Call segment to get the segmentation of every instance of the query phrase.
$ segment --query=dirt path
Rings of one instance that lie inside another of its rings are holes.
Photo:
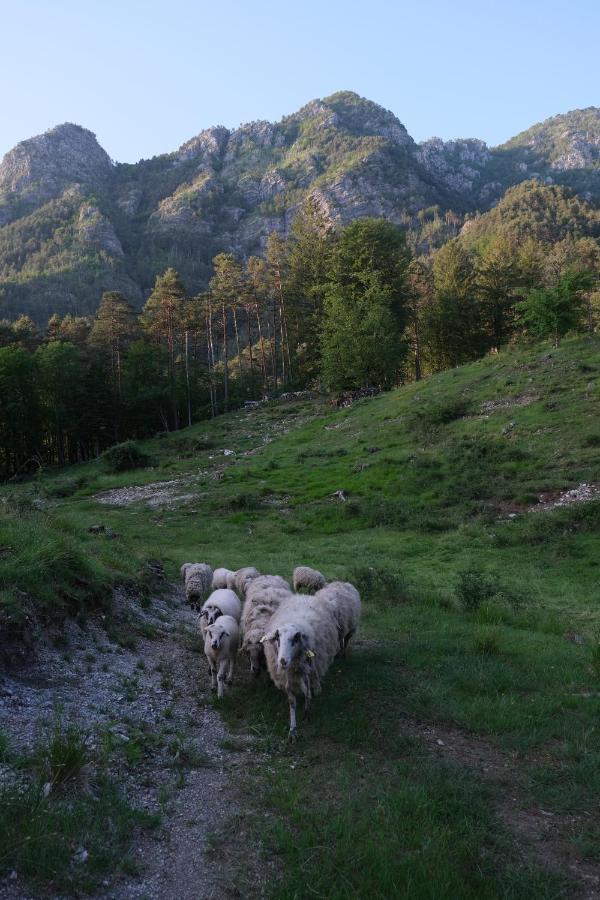
[[[232,773],[252,750],[250,742],[230,736],[212,705],[204,661],[195,633],[195,615],[184,605],[179,591],[153,600],[148,609],[124,593],[116,596],[115,620],[107,630],[94,622],[82,629],[72,622],[65,625],[59,647],[41,642],[35,657],[22,671],[0,680],[0,726],[16,749],[30,749],[59,716],[63,722],[76,722],[92,736],[92,751],[107,739],[116,749],[114,767],[129,800],[135,805],[162,816],[159,828],[134,835],[133,854],[140,876],[108,881],[96,900],[155,900],[204,900],[231,896],[222,861],[211,849],[211,842],[241,810],[239,797],[230,788]],[[1,900],[29,900],[31,893],[14,877],[0,884]],[[251,873],[256,858],[249,843],[243,858]],[[257,875],[252,896],[260,896],[260,880]],[[130,751],[129,765],[119,748]]]
[[[562,815],[542,808],[526,787],[524,775],[516,758],[502,751],[483,739],[467,734],[459,729],[406,717],[401,720],[401,729],[423,740],[428,752],[452,764],[475,771],[485,780],[493,784],[497,794],[496,811],[503,824],[519,838],[523,861],[533,861],[545,869],[559,871],[571,876],[577,883],[576,897],[582,900],[595,900],[600,897],[600,864],[587,861],[579,858],[566,834],[575,831],[584,818],[572,815]]]

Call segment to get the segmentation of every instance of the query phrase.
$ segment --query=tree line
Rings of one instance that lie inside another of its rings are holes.
[[[385,220],[362,218],[336,230],[310,200],[295,220],[286,239],[275,233],[268,238],[263,255],[241,260],[229,252],[216,255],[208,291],[189,297],[176,270],[170,268],[158,278],[142,310],[137,314],[121,292],[104,292],[95,318],[53,315],[42,333],[28,317],[0,321],[0,476],[6,478],[41,467],[90,459],[115,442],[179,428],[265,396],[312,386],[336,392],[369,386],[388,388],[476,358],[524,334],[551,338],[555,345],[569,330],[596,328],[598,295],[593,290],[600,266],[597,242],[591,238],[548,246],[532,240],[517,243],[503,235],[470,247],[459,235],[432,252],[418,256],[407,246],[405,230]]]

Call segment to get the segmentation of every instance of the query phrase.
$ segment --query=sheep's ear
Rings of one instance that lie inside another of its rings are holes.
[[[279,639],[279,632],[280,631],[276,630],[265,635],[261,642],[263,642],[266,640],[271,641],[269,642],[274,642]]]
[[[295,644],[300,643],[300,642],[304,644],[306,640],[305,636],[301,633],[303,632],[297,631],[294,635],[292,639],[292,643]]]

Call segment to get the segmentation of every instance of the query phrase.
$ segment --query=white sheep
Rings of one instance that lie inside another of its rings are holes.
[[[328,603],[316,602],[313,597],[292,595],[282,602],[269,621],[268,631],[262,640],[269,674],[275,686],[287,694],[289,705],[289,738],[294,739],[296,731],[296,704],[298,696],[304,696],[306,710],[313,696],[320,692],[322,679],[339,649],[338,631],[333,608]]]
[[[198,620],[198,626],[203,638],[205,635],[207,627],[213,624],[219,616],[226,615],[230,616],[239,622],[242,609],[241,602],[234,591],[227,589],[218,589],[213,591],[203,605]]]
[[[234,573],[228,577],[228,582],[227,587],[230,589],[235,590],[240,598],[244,598],[247,587],[251,581],[260,575],[259,571],[254,567],[244,567],[239,569]]]
[[[293,587],[296,594],[305,589],[309,593],[313,594],[325,586],[327,581],[323,574],[317,570],[307,566],[297,566],[293,572]]]
[[[238,648],[239,636],[238,622],[230,615],[221,615],[206,629],[204,649],[208,661],[211,678],[211,689],[217,688],[217,697],[222,699],[224,691],[224,683],[231,684],[233,677],[235,657]]]
[[[291,588],[289,583],[285,579],[278,575],[261,575],[251,580],[246,589],[246,600],[263,592],[268,588],[277,588],[291,593]]]
[[[181,566],[180,573],[184,580],[187,602],[194,607],[199,606],[210,592],[213,578],[213,570],[207,563],[186,563]]]
[[[318,591],[314,596],[315,601],[327,603],[333,608],[339,635],[339,652],[343,655],[350,640],[356,632],[360,621],[361,609],[361,603],[360,596],[356,588],[350,583],[335,581]]]
[[[291,596],[290,586],[280,576],[261,576],[252,581],[248,588],[240,622],[242,637],[241,651],[248,653],[251,674],[258,675],[264,663],[264,652],[262,640],[269,622],[273,614],[283,600]]]
[[[216,568],[213,574],[212,583],[212,590],[220,589],[224,589],[228,587],[228,577],[234,574],[230,569],[220,567],[222,568]]]

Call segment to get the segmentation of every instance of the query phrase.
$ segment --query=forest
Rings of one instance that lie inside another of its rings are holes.
[[[480,358],[513,341],[549,338],[556,347],[565,333],[596,330],[600,314],[598,225],[596,212],[564,189],[529,182],[513,187],[491,213],[467,222],[457,236],[452,222],[435,208],[421,213],[421,230],[416,234],[383,219],[361,218],[335,229],[314,201],[305,202],[286,237],[270,234],[263,255],[242,259],[224,251],[215,256],[208,290],[191,296],[173,267],[160,274],[141,311],[136,311],[121,291],[104,292],[94,318],[54,314],[42,332],[27,315],[0,322],[0,478],[22,477],[45,467],[93,459],[111,445],[174,430],[266,397],[309,388],[337,393],[363,388],[387,389]]]

